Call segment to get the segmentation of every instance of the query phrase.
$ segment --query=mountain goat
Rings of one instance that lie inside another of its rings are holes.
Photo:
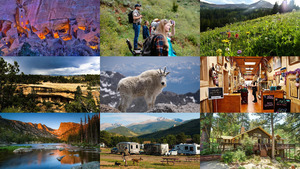
[[[121,98],[120,105],[119,103],[118,109],[122,112],[126,112],[126,110],[129,106],[133,100],[134,98],[141,97],[143,96],[147,104],[148,108],[148,109],[153,108],[157,96],[161,93],[163,88],[167,86],[166,77],[170,72],[166,72],[166,68],[165,66],[163,73],[161,69],[155,70],[148,70],[144,72],[137,76],[131,76],[121,79],[118,84],[117,90],[119,91]]]

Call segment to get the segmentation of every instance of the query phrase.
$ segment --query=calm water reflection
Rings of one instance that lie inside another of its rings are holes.
[[[88,152],[86,151],[70,152],[67,150],[72,148],[71,146],[64,144],[32,144],[33,148],[34,148],[33,152],[25,153],[17,153],[19,154],[5,152],[1,152],[0,157],[0,168],[11,169],[64,169],[68,168],[69,169],[73,166],[76,166],[85,163],[93,161],[99,161],[100,157],[99,153],[90,151]],[[59,148],[67,148],[64,150],[56,150],[38,149],[44,147],[50,147],[48,146]],[[60,162],[55,158],[62,156],[65,155],[65,156]]]

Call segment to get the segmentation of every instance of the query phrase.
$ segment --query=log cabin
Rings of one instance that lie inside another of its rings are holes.
[[[255,140],[255,145],[254,143],[253,150],[254,154],[259,155],[262,157],[266,157],[267,156],[271,157],[272,151],[272,135],[270,134],[261,127],[260,126],[254,128],[247,131],[246,132],[244,127],[241,128],[241,133],[235,136],[222,136],[216,140],[219,144],[219,148],[224,152],[226,150],[235,150],[240,146],[242,145],[242,140],[244,139],[245,135],[247,135],[254,140]],[[278,135],[275,135],[275,155],[276,157],[280,157],[286,159],[290,153],[292,148],[295,152],[296,148],[295,144],[286,144],[284,143],[285,139]]]

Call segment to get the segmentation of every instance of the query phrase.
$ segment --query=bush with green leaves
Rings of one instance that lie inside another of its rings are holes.
[[[234,153],[232,152],[224,152],[226,153],[222,154],[222,161],[228,164],[233,162],[233,157]]]
[[[276,157],[276,159],[279,163],[281,161],[281,157]]]
[[[241,142],[242,144],[242,148],[245,152],[248,157],[250,155],[253,154],[253,147],[255,143],[255,139],[254,141],[253,139],[249,137],[247,133],[246,134],[245,132],[244,137]]]
[[[233,157],[233,161],[240,162],[242,162],[246,160],[246,156],[245,152],[241,150],[236,150],[238,151],[234,152]]]

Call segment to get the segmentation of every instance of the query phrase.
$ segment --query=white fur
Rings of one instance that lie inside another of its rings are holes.
[[[129,106],[133,100],[135,98],[140,97],[144,97],[148,107],[148,109],[153,108],[157,96],[162,92],[163,88],[167,85],[166,81],[166,77],[169,73],[162,72],[159,68],[158,70],[149,70],[144,72],[137,76],[131,76],[124,78],[119,81],[117,89],[120,93],[121,99],[118,109],[122,112],[126,112],[126,110]]]

